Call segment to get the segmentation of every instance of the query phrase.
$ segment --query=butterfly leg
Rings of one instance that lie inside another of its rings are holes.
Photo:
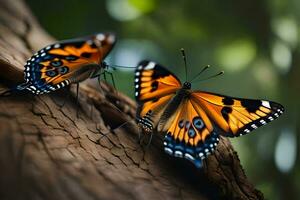
[[[116,87],[113,75],[111,72],[106,71],[106,73],[108,73],[110,75],[114,89],[116,90]],[[105,73],[105,72],[104,71],[104,73]]]
[[[146,134],[141,135],[139,132],[139,144],[142,145],[146,136]],[[149,142],[148,141],[148,143],[149,143]]]
[[[102,72],[105,82],[107,82],[106,74],[104,70],[103,74]]]
[[[68,93],[67,94],[65,99],[64,97],[64,100],[62,104],[58,106],[63,107],[64,107],[64,106],[66,103],[68,99],[70,99],[71,92],[70,91],[70,87],[68,86],[65,88],[63,88],[64,92]]]
[[[122,123],[122,124],[108,132],[104,133],[102,133],[102,135],[99,140],[100,142],[102,138],[107,136],[109,134],[114,132],[114,130],[116,130],[124,126],[134,120],[129,120]]]
[[[100,87],[101,93],[104,94],[104,90],[101,84],[101,75],[104,73],[101,73],[98,78],[98,83]]]
[[[153,135],[153,131],[152,133],[151,131],[149,140],[146,146],[147,150],[149,148],[152,141]]]
[[[76,102],[77,106],[76,113],[77,119],[79,116],[79,83],[75,84],[77,85],[76,88]]]

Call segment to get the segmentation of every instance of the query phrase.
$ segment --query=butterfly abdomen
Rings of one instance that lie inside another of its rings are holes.
[[[152,111],[150,110],[149,110],[144,117],[138,119],[137,122],[140,127],[141,125],[141,127],[145,132],[150,133],[153,131],[153,127],[154,125],[152,119],[151,121],[152,114],[151,116]]]

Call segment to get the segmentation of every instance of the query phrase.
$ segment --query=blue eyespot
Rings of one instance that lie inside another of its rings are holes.
[[[183,128],[184,126],[184,121],[182,120],[180,120],[178,124],[179,128]]]
[[[58,69],[59,73],[63,75],[64,74],[66,74],[69,70],[69,68],[65,66],[61,67]]]
[[[193,138],[194,136],[195,138],[196,132],[192,126],[188,131],[188,133],[189,137]]]
[[[190,122],[188,121],[186,121],[185,126],[186,129],[189,129],[190,125]]]
[[[54,67],[58,67],[62,65],[63,63],[59,60],[55,61],[52,61],[50,64]]]
[[[195,127],[195,128],[199,130],[203,129],[205,125],[204,124],[204,123],[200,117],[195,117],[193,120],[193,124]]]
[[[52,71],[48,71],[47,70],[46,75],[50,77],[55,77],[58,73],[54,70],[50,70]]]

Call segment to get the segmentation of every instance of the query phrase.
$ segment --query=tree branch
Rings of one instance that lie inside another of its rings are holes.
[[[0,199],[156,199],[263,199],[262,193],[255,189],[247,179],[237,156],[228,139],[221,138],[220,142],[214,154],[205,161],[203,170],[198,170],[189,162],[169,157],[163,151],[161,136],[155,135],[149,149],[144,144],[140,145],[138,139],[139,131],[134,122],[136,105],[131,99],[119,93],[106,84],[102,84],[102,90],[83,82],[80,87],[79,101],[80,105],[79,118],[76,117],[75,87],[71,86],[71,92],[64,90],[48,95],[35,96],[18,94],[0,99]],[[33,52],[54,41],[38,24],[22,1],[1,0],[0,15],[0,73],[2,89],[8,86],[15,85],[23,81],[23,65]],[[127,121],[131,121],[121,128],[112,130]]]

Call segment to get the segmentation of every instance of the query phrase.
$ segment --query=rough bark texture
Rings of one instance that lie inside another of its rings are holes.
[[[140,144],[138,139],[139,131],[133,121],[118,129],[112,129],[127,121],[133,119],[136,107],[134,102],[127,97],[114,91],[111,87],[103,84],[104,92],[83,82],[80,86],[80,103],[79,118],[76,117],[75,89],[59,91],[53,94],[37,96],[17,94],[9,97],[1,97],[0,103],[0,199],[139,199],[263,199],[263,195],[247,180],[236,153],[227,139],[222,138],[215,153],[206,160],[203,170],[197,170],[189,162],[169,157],[163,152],[161,137],[155,136],[149,148],[144,144]],[[26,59],[30,57],[33,52],[54,41],[49,35],[43,31],[22,1],[0,0],[0,73],[2,90],[23,81],[23,65]],[[115,106],[119,108],[122,112],[118,111]]]

